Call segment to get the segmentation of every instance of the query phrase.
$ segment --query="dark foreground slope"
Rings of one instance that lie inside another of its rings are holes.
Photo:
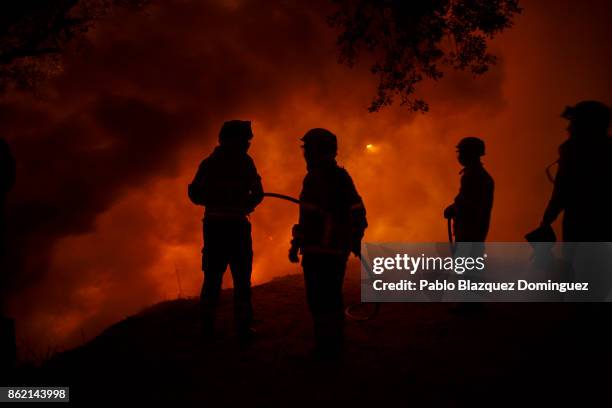
[[[596,370],[609,368],[608,351],[611,344],[604,328],[611,323],[608,305],[488,304],[470,313],[464,313],[449,304],[384,304],[377,319],[367,322],[348,322],[346,356],[342,363],[321,362],[310,358],[311,340],[310,318],[306,312],[302,276],[290,275],[253,288],[258,321],[258,342],[247,348],[241,348],[233,339],[231,325],[231,290],[225,291],[218,338],[209,344],[204,342],[199,331],[196,299],[182,299],[160,303],[111,327],[94,340],[76,349],[58,355],[26,381],[36,384],[70,385],[72,401],[107,401],[134,400],[154,402],[200,402],[202,406],[343,406],[378,406],[391,402],[395,406],[453,406],[474,405],[505,406],[518,402],[527,407],[540,398],[545,402],[591,399],[600,385],[594,378],[605,379],[609,374]],[[359,297],[359,278],[356,264],[352,264],[346,282],[347,302],[354,301]]]

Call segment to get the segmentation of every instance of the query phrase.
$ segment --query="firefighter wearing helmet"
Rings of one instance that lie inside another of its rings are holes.
[[[454,237],[456,242],[485,242],[488,233],[494,194],[494,180],[485,169],[480,158],[485,155],[485,143],[477,137],[465,137],[457,144],[457,155],[459,163],[464,167],[461,171],[460,189],[452,204],[445,209],[444,216],[454,221]]]
[[[563,242],[612,242],[612,219],[609,214],[612,207],[612,193],[610,187],[612,180],[612,140],[609,135],[610,120],[611,116],[609,107],[599,101],[584,101],[565,109],[561,116],[569,121],[567,129],[569,137],[559,148],[558,170],[554,180],[554,186],[552,194],[542,219],[540,228],[550,229],[551,224],[564,212],[562,230]]]
[[[223,275],[228,265],[231,270],[234,288],[234,303],[235,323],[239,340],[247,342],[252,339],[253,331],[251,327],[253,316],[251,300],[251,277],[253,253],[252,249],[251,226],[248,216],[263,199],[263,190],[260,177],[253,161],[247,153],[253,136],[250,121],[233,120],[224,123],[219,134],[219,144],[210,155],[202,161],[196,174],[188,189],[188,196],[194,204],[205,206],[203,225],[204,246],[202,252],[202,268],[205,276],[200,297],[202,329],[206,336],[213,335],[215,310],[219,301]]]
[[[315,353],[322,357],[337,357],[342,353],[344,333],[343,281],[348,258],[351,253],[360,256],[361,240],[367,225],[365,207],[348,172],[336,164],[337,137],[328,130],[318,128],[309,130],[302,139],[307,171],[300,196],[299,222],[293,228],[293,237],[289,254],[290,262],[299,263],[299,253],[304,273],[307,302],[313,319],[315,339]]]

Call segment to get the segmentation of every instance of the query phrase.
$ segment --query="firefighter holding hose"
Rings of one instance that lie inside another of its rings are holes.
[[[304,155],[307,166],[307,174],[304,179],[300,199],[299,223],[294,225],[289,257],[291,262],[298,263],[300,253],[305,281],[307,302],[313,319],[315,339],[315,353],[318,357],[335,358],[340,356],[343,348],[344,329],[343,283],[348,256],[352,253],[360,257],[361,241],[367,225],[365,207],[348,172],[336,164],[337,146],[337,137],[326,129],[316,128],[308,131],[302,138]]]
[[[563,242],[612,242],[612,219],[609,214],[612,203],[612,195],[609,184],[612,179],[612,139],[609,134],[611,117],[610,108],[600,101],[584,101],[573,106],[567,107],[561,116],[569,122],[567,129],[569,137],[559,148],[558,168],[551,197],[542,218],[540,229],[551,230],[551,225],[563,211],[564,215],[562,224]]]
[[[444,217],[454,221],[454,236],[455,242],[485,242],[488,233],[493,202],[494,188],[494,181],[482,164],[481,157],[485,155],[485,143],[477,137],[465,137],[457,144],[457,155],[459,163],[464,167],[461,171],[460,189],[452,204],[447,207],[444,212]]]
[[[223,274],[229,265],[231,270],[234,287],[234,301],[235,323],[239,340],[247,343],[252,340],[254,331],[251,326],[253,318],[253,310],[251,302],[251,278],[253,254],[252,247],[251,226],[248,216],[263,199],[263,189],[260,176],[251,157],[247,154],[253,134],[250,121],[232,120],[223,124],[219,134],[219,144],[210,155],[202,161],[196,174],[188,189],[188,196],[194,204],[206,206],[203,222],[204,246],[202,252],[202,268],[205,275],[201,293],[201,322],[204,335],[208,337],[213,335],[215,312],[221,292]]]

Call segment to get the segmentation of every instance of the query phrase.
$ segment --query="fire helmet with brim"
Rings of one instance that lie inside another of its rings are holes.
[[[572,122],[578,122],[588,124],[592,127],[608,129],[610,125],[611,117],[610,108],[605,104],[601,102],[592,100],[578,102],[575,106],[567,106],[560,116]]]
[[[326,152],[335,155],[337,152],[337,137],[333,133],[328,130],[321,128],[315,128],[308,131],[301,139],[303,143],[302,147],[307,148],[312,148],[318,150],[322,152]]]
[[[237,120],[231,120],[223,123],[223,124],[219,133],[219,143],[224,144],[242,142],[246,142],[252,139],[253,135],[251,127],[251,121]]]
[[[485,156],[485,144],[483,140],[479,138],[475,137],[466,137],[461,139],[457,145],[457,149],[462,152],[479,156]]]

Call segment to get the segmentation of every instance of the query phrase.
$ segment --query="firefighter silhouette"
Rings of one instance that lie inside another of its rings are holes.
[[[612,218],[609,213],[612,208],[612,192],[610,186],[612,182],[612,138],[609,137],[610,111],[609,107],[599,101],[583,101],[572,107],[567,107],[561,116],[569,121],[568,131],[569,137],[559,148],[558,167],[552,194],[542,219],[540,229],[550,229],[551,224],[557,219],[560,213],[564,212],[562,227],[563,242],[612,242]]]
[[[300,195],[299,223],[294,225],[289,258],[291,262],[297,263],[301,252],[308,306],[313,318],[315,339],[315,353],[328,357],[338,356],[342,351],[344,332],[343,283],[347,261],[351,252],[360,257],[361,240],[367,225],[365,208],[348,172],[336,164],[337,144],[336,136],[327,130],[318,128],[309,130],[302,139],[307,171]]]
[[[485,242],[488,233],[494,193],[494,180],[484,168],[480,158],[485,154],[485,144],[481,139],[474,137],[465,137],[457,144],[458,161],[464,167],[461,171],[460,190],[453,203],[444,210],[444,217],[454,220],[454,237],[456,242]]]
[[[188,189],[189,197],[194,204],[205,206],[203,229],[202,269],[204,273],[204,280],[201,292],[201,320],[203,333],[208,336],[213,335],[214,329],[215,308],[218,304],[222,285],[223,275],[229,264],[234,286],[234,311],[237,334],[241,340],[250,340],[253,333],[251,326],[253,317],[251,298],[252,247],[251,226],[248,216],[263,199],[263,188],[253,160],[247,153],[253,136],[250,121],[233,120],[224,123],[219,134],[219,144],[210,155],[202,161],[196,174]]]

